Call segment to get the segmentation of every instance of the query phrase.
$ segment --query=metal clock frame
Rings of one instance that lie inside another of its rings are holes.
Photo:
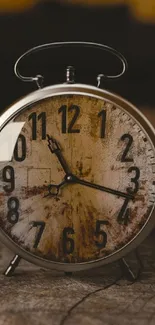
[[[99,89],[95,87],[87,85],[81,84],[59,84],[61,85],[50,86],[36,91],[28,95],[14,104],[3,113],[0,118],[0,132],[5,126],[5,125],[11,121],[23,111],[27,109],[30,106],[38,102],[50,97],[70,94],[83,95],[100,99],[105,100],[113,104],[123,110],[133,118],[140,126],[149,139],[155,152],[155,131],[152,125],[142,113],[134,106],[123,98],[108,91]],[[67,272],[71,272],[91,269],[92,268],[100,267],[107,264],[121,259],[131,251],[135,249],[148,235],[155,225],[155,215],[153,214],[154,206],[153,206],[149,214],[146,222],[141,229],[132,240],[131,240],[124,246],[115,252],[111,254],[106,257],[96,260],[88,262],[78,263],[72,263],[68,264],[46,260],[40,257],[35,256],[18,245],[0,228],[0,240],[10,249],[15,252],[16,256],[23,258],[28,261],[42,267],[55,270]]]

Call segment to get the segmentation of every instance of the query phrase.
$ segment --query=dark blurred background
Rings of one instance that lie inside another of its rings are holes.
[[[91,0],[49,1],[25,0],[0,0],[0,34],[1,46],[0,51],[1,73],[1,111],[14,101],[26,94],[35,89],[35,85],[28,83],[23,83],[15,77],[13,69],[14,63],[21,54],[30,48],[37,45],[48,42],[72,40],[97,42],[105,44],[115,48],[124,54],[128,62],[129,66],[128,71],[124,77],[117,81],[105,82],[104,87],[110,90],[118,93],[131,101],[139,107],[147,107],[153,111],[155,104],[155,98],[154,94],[155,84],[154,80],[155,68],[155,0]],[[56,50],[33,55],[21,67],[21,72],[27,75],[34,75],[41,72],[45,77],[45,85],[50,84],[60,83],[65,81],[65,67],[69,64],[73,64],[76,69],[76,79],[77,81],[96,85],[96,77],[97,73],[117,73],[120,67],[117,61],[109,56],[88,50]]]

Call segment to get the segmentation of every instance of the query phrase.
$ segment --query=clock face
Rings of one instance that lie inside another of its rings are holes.
[[[155,157],[154,148],[148,135],[136,120],[129,113],[119,106],[97,96],[74,94],[63,94],[40,100],[24,109],[10,121],[10,125],[23,125],[14,148],[12,161],[0,161],[0,224],[3,231],[14,242],[28,253],[48,261],[62,263],[82,263],[96,261],[107,258],[121,250],[138,235],[148,220],[154,204],[155,192]],[[9,130],[9,124],[7,124],[2,131]]]

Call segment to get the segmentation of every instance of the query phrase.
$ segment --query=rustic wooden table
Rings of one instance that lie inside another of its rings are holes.
[[[0,249],[0,325],[46,325],[68,325],[72,324],[91,325],[121,325],[155,325],[155,230],[152,233],[139,248],[139,251],[144,267],[141,274],[136,282],[131,282],[126,279],[118,262],[92,271],[82,272],[70,276],[66,276],[62,273],[51,272],[22,261],[20,265],[13,276],[8,278],[2,274],[13,255],[2,245]],[[155,115],[153,109],[147,110],[144,108],[144,112],[155,126]],[[137,267],[134,252],[128,256],[129,263],[135,271]]]

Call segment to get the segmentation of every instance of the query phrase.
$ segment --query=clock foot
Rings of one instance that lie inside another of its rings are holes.
[[[10,277],[8,276],[12,276],[15,270],[18,266],[21,259],[22,258],[18,255],[15,255],[11,261],[9,265],[6,270],[5,269],[4,275]]]
[[[139,277],[142,271],[143,267],[143,265],[141,259],[137,250],[135,252],[136,258],[136,262],[138,266],[138,270],[137,271],[133,270],[134,269],[130,267],[132,266],[130,266],[125,258],[122,258],[119,262],[121,269],[127,280],[132,281],[130,282],[135,282]]]
[[[68,276],[72,276],[73,273],[71,272],[65,272],[65,275]]]

